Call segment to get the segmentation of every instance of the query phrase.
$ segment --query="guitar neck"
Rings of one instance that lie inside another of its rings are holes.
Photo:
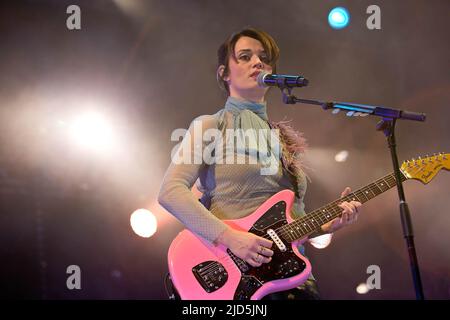
[[[301,239],[308,235],[320,230],[321,226],[341,215],[343,209],[337,206],[344,201],[357,201],[364,203],[392,188],[397,185],[395,174],[391,173],[379,179],[374,182],[355,191],[342,198],[337,199],[330,203],[307,214],[291,223],[280,228],[280,234],[286,241],[291,242]],[[402,182],[407,179],[403,173],[401,173],[401,178]]]

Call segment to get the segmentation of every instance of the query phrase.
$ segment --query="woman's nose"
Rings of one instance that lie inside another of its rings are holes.
[[[254,66],[258,68],[263,68],[264,66],[264,65],[260,58],[256,55],[254,56],[256,57],[254,62]]]

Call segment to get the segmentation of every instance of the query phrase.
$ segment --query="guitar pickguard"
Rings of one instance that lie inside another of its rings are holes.
[[[276,246],[271,246],[274,253],[270,262],[266,263],[259,267],[252,267],[240,259],[240,261],[246,264],[247,270],[243,269],[241,263],[237,264],[240,269],[242,274],[241,279],[234,295],[234,299],[241,300],[248,300],[265,282],[292,277],[303,272],[306,267],[306,263],[294,253],[291,244],[287,242],[281,237],[287,248],[284,252],[280,251]],[[282,226],[287,224],[286,215],[286,202],[280,201],[270,208],[261,218],[257,220],[249,231],[250,232],[263,237],[267,235],[266,230],[271,229],[276,230]]]
[[[398,180],[416,179],[426,184],[432,180],[440,169],[450,170],[450,153],[411,160],[403,163],[400,169],[402,175],[391,173],[341,198],[335,200],[293,221],[286,213],[286,209],[290,210],[295,200],[294,192],[288,189],[279,191],[264,202],[253,213],[242,218],[224,221],[229,227],[239,230],[245,230],[274,241],[272,248],[274,254],[270,262],[255,268],[236,256],[223,244],[216,246],[189,230],[184,230],[173,240],[168,253],[169,271],[179,294],[182,299],[201,300],[260,299],[271,293],[290,289],[305,282],[311,272],[311,265],[307,258],[302,255],[295,246],[322,225],[340,216],[341,209],[338,204],[347,200],[357,200],[363,203],[389,190],[397,185]]]

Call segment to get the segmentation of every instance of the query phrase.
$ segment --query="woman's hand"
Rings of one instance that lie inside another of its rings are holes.
[[[221,234],[216,241],[224,245],[228,248],[238,257],[242,259],[254,267],[258,267],[265,263],[271,262],[271,257],[274,253],[271,249],[273,242],[269,240],[248,232],[239,231],[229,228]]]
[[[358,216],[359,212],[359,208],[363,205],[357,201],[351,201],[349,202],[345,201],[338,205],[343,209],[341,217],[338,217],[327,223],[322,226],[323,232],[328,233],[332,233],[340,229],[345,226],[349,225],[357,221]],[[342,193],[341,198],[351,193],[351,187],[346,187]]]

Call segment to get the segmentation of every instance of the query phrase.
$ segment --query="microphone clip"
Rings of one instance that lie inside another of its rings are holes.
[[[292,96],[292,89],[294,88],[287,86],[281,86],[279,85],[280,90],[282,93],[283,98],[283,102],[286,104],[295,104],[296,102],[296,98],[293,94]]]

